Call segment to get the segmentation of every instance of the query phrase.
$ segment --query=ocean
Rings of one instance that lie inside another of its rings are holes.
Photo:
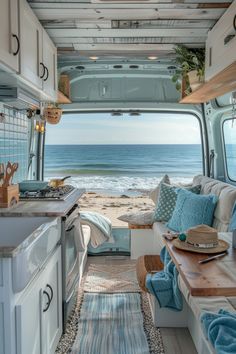
[[[71,175],[70,183],[81,188],[86,188],[87,191],[92,191],[108,193],[128,194],[144,192],[156,187],[163,175],[168,174],[172,181],[187,183],[191,181],[193,176],[202,173],[202,158],[201,145],[46,145],[45,150],[45,175],[46,179]]]

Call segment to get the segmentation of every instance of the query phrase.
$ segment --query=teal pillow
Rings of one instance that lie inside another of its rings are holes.
[[[161,183],[160,188],[158,203],[157,204],[154,213],[154,221],[168,221],[171,217],[175,208],[177,197],[177,190],[181,188],[164,183]],[[197,186],[185,188],[188,190],[194,193],[199,194],[201,189],[201,185],[197,185]]]
[[[167,225],[171,229],[178,232],[184,232],[191,227],[202,224],[207,224],[205,225],[211,226],[213,221],[214,213],[215,208],[218,200],[218,197],[214,195],[197,195],[188,191],[183,189],[179,189],[176,194],[178,194],[175,208],[172,216]]]

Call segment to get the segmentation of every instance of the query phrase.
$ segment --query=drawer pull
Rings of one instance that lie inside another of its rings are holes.
[[[41,76],[40,75],[41,80],[45,75],[46,68],[44,64],[41,62],[40,63],[40,64],[43,68],[43,72]]]
[[[233,21],[233,25],[235,32],[236,30],[236,16],[235,14]]]
[[[52,287],[48,284],[46,286],[47,289],[48,287],[51,293],[50,302],[50,304],[53,298],[53,294],[54,295]]]
[[[46,74],[46,78],[43,79],[43,81],[47,81],[49,76],[49,71],[47,67],[48,66],[45,66]]]
[[[13,53],[14,56],[18,55],[18,54],[20,50],[20,42],[18,36],[16,34],[12,34],[12,37],[16,39],[17,43],[17,50],[14,52]]]
[[[49,309],[50,305],[51,302],[50,297],[47,291],[45,290],[44,289],[43,294],[45,294],[47,298],[47,301],[46,306],[43,310],[43,312],[45,312]]]

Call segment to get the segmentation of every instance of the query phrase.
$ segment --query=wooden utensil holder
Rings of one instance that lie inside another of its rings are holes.
[[[19,202],[19,186],[18,184],[14,184],[7,187],[0,187],[0,208],[9,208],[13,206]]]

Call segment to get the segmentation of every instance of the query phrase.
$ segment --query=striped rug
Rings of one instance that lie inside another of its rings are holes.
[[[126,261],[124,265],[115,265],[94,264],[90,265],[88,272],[82,280],[78,295],[78,302],[67,324],[65,332],[62,337],[56,351],[57,354],[67,354],[71,353],[76,354],[164,354],[163,344],[160,330],[153,325],[151,313],[147,293],[141,292],[137,284],[135,269],[135,263]],[[112,282],[107,286],[107,279]]]
[[[146,336],[143,327],[143,318],[141,308],[141,298],[139,293],[119,294],[102,294],[86,293],[84,296],[79,318],[77,337],[72,349],[72,354],[149,354],[149,348]]]

